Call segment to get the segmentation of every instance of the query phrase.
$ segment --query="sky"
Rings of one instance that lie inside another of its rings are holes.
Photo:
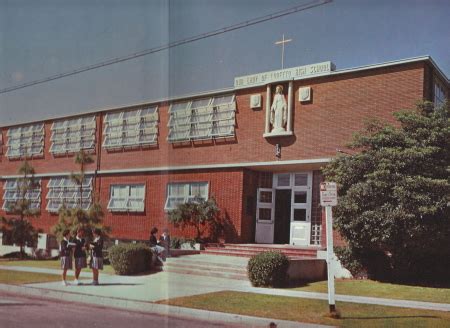
[[[0,95],[0,127],[27,122],[42,120],[126,105],[233,87],[234,77],[274,70],[281,68],[281,48],[273,44],[284,35],[293,41],[286,44],[284,68],[292,67],[332,60],[337,70],[426,55],[430,55],[445,74],[450,78],[450,0],[335,0],[330,3],[286,16],[128,61],[10,92]],[[313,0],[39,0],[0,0],[0,90],[100,62],[156,47],[303,4]]]

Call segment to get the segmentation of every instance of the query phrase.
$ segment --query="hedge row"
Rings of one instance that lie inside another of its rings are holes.
[[[147,245],[143,244],[121,244],[113,246],[109,249],[109,259],[114,270],[117,274],[122,275],[128,275],[135,274],[147,271],[151,269],[152,250]]]
[[[279,252],[268,251],[257,254],[249,260],[247,268],[249,279],[253,286],[257,287],[261,286],[266,287],[281,287],[287,282],[287,272],[289,265],[289,260],[286,255]]]

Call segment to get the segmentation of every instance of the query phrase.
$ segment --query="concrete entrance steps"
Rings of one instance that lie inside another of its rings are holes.
[[[300,247],[289,245],[273,245],[251,244],[207,244],[204,250],[201,251],[202,254],[210,254],[240,257],[250,257],[264,251],[280,251],[291,259],[313,259],[317,258],[317,251],[322,249],[318,247]]]
[[[230,279],[239,280],[248,280],[246,268],[248,262],[248,258],[215,255],[203,254],[197,255],[190,255],[178,257],[173,257],[167,258],[166,262],[164,263],[163,270],[167,272],[171,272],[183,274],[188,274],[200,276],[206,276]]]

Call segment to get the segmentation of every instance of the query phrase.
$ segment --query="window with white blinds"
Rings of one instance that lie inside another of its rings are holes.
[[[128,110],[119,112],[109,113],[105,116],[103,135],[104,133],[103,147],[106,149],[111,149],[127,147],[139,147],[157,144],[158,124],[158,106],[150,106],[144,108]]]
[[[75,153],[81,150],[90,151],[94,151],[95,143],[96,122],[95,115],[77,118],[55,121],[51,126],[52,134],[50,139],[52,143],[50,149],[50,153],[55,154]]]
[[[39,124],[26,125],[18,127],[9,128],[7,134],[8,139],[7,144],[7,148],[6,157],[11,158],[30,157],[36,155],[43,155],[44,143],[44,123],[37,123]]]
[[[22,193],[25,187],[22,188],[21,183],[24,183],[18,179],[9,179],[5,181],[3,187],[4,191],[3,196],[3,202],[2,209],[8,213],[16,203],[22,199]],[[24,198],[29,201],[29,208],[35,210],[40,209],[41,199],[41,182],[42,181],[38,180],[33,181],[33,186],[27,188]]]
[[[70,209],[80,207],[80,197],[82,197],[82,209],[87,210],[91,206],[92,184],[93,177],[85,177],[85,178],[82,184],[82,189],[80,192],[80,186],[70,179],[70,177],[56,177],[50,179],[47,185],[48,191],[46,198],[47,200],[47,205],[46,209],[50,212],[58,212],[63,205]]]
[[[208,200],[208,182],[194,182],[192,183],[169,183],[167,187],[167,196],[165,204],[165,210],[171,210],[176,208],[180,204],[191,202],[195,202],[201,200]]]
[[[235,133],[235,118],[236,104],[234,94],[225,95],[192,100],[171,104],[169,111],[170,116],[168,125],[169,129],[168,141],[172,143],[179,142],[217,138],[234,137]]]
[[[114,211],[123,212],[121,211],[136,212],[144,212],[145,206],[145,184],[138,184],[136,185],[111,185],[110,196],[110,200],[107,207],[109,210]]]

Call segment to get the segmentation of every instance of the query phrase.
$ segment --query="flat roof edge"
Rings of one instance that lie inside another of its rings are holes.
[[[0,126],[0,128],[4,128],[37,123],[52,120],[58,120],[75,117],[96,114],[111,111],[121,110],[134,107],[150,105],[154,105],[159,103],[176,101],[185,99],[218,94],[237,91],[234,87],[228,87],[219,89],[200,92],[171,97],[167,97],[154,100],[143,101],[137,103],[123,104],[116,106],[111,106],[84,111],[75,114],[53,117],[48,117],[41,120],[36,120],[24,122],[20,122],[3,126]],[[390,61],[374,64],[359,66],[332,71],[329,75],[315,76],[308,77],[304,79],[328,76],[336,76],[336,75],[381,68],[423,61],[429,61],[431,64],[445,82],[449,85],[450,81],[448,77],[445,75],[432,58],[432,57],[428,55],[423,56],[414,57],[403,59]],[[249,86],[251,87],[239,89],[241,90],[250,89],[256,86]]]
[[[380,63],[360,66],[343,69],[334,71],[329,75],[335,75],[351,73],[355,72],[381,68],[385,67],[389,67],[411,63],[426,61],[430,62],[431,64],[446,82],[448,84],[450,84],[449,78],[445,75],[432,58],[430,55],[414,57],[398,60],[389,61]]]

